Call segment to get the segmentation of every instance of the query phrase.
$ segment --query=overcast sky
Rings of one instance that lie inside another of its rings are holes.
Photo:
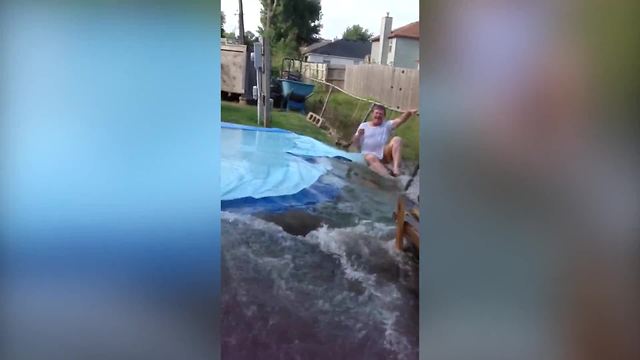
[[[345,29],[349,26],[356,24],[360,25],[375,35],[379,34],[381,18],[388,12],[393,19],[392,28],[396,28],[415,21],[419,20],[419,0],[321,0],[322,12],[321,22],[323,26],[320,33],[321,37],[328,39],[341,36]],[[261,4],[259,0],[243,0],[245,31],[251,31],[256,33],[259,25]],[[225,14],[226,18],[225,31],[237,31],[238,25],[238,0],[221,0],[221,9]]]

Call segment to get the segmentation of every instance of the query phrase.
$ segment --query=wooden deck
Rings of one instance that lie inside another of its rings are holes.
[[[396,238],[395,245],[398,250],[404,250],[404,240],[407,239],[419,250],[420,235],[419,232],[419,222],[420,218],[419,205],[408,198],[404,195],[400,195],[398,199],[396,210],[393,214],[393,218],[396,223]]]

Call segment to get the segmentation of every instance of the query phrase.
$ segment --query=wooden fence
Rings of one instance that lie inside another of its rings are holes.
[[[344,87],[346,67],[345,65],[339,65],[319,63],[312,63],[302,62],[302,77],[319,80],[332,84],[340,88]]]
[[[361,98],[374,99],[392,109],[399,110],[407,110],[419,107],[419,71],[417,70],[374,64],[346,65],[331,65],[319,63],[302,63],[302,73],[303,77],[322,81],[334,85],[348,93]]]
[[[394,109],[401,110],[407,110],[419,107],[419,70],[401,68],[376,64],[362,64],[360,65],[346,65],[344,84],[344,90],[365,98],[373,98]]]
[[[327,64],[319,63],[313,63],[303,62],[301,67],[302,77],[309,79],[314,79],[324,81],[326,81],[327,68]]]

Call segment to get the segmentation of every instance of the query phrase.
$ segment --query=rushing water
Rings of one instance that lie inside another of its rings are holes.
[[[333,170],[321,180],[343,186],[339,196],[335,201],[322,203],[309,208],[290,209],[284,212],[254,214],[222,212],[222,356],[234,359],[418,359],[418,269],[416,259],[409,254],[397,252],[394,247],[395,228],[391,217],[398,195],[397,185],[376,177],[360,166],[331,160]]]

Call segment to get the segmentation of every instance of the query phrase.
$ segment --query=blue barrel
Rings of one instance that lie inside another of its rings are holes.
[[[282,89],[283,93],[281,94],[285,97],[288,97],[291,92],[295,92],[297,94],[307,97],[312,93],[314,89],[314,85],[298,81],[282,79]]]
[[[287,110],[294,110],[304,112],[304,99],[312,93],[314,89],[314,85],[294,80],[282,79],[282,96],[286,99],[287,105]]]

